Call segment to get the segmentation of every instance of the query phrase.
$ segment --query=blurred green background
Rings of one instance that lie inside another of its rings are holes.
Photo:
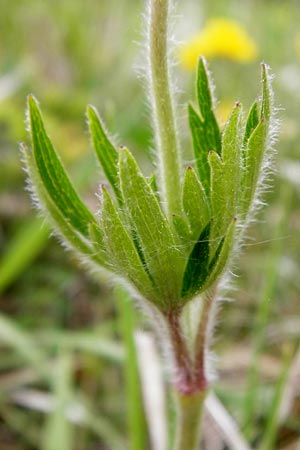
[[[47,225],[37,217],[25,188],[25,177],[20,160],[19,142],[28,143],[24,115],[26,95],[32,92],[40,101],[51,137],[86,201],[97,211],[97,186],[103,179],[91,151],[84,114],[86,105],[92,103],[97,107],[116,141],[131,148],[147,173],[151,172],[152,138],[150,117],[143,80],[144,50],[144,1],[140,0],[0,0],[0,384],[0,450],[84,450],[149,448],[145,424],[140,420],[144,438],[140,444],[132,444],[132,436],[126,419],[129,409],[138,408],[128,387],[130,375],[124,368],[123,337],[129,346],[131,325],[124,317],[120,296],[107,281],[86,273],[72,254],[63,250],[55,238],[50,237]],[[222,307],[214,350],[218,357],[215,391],[255,448],[295,450],[300,447],[300,286],[299,282],[300,256],[300,126],[300,17],[299,2],[290,0],[178,0],[174,33],[177,41],[183,43],[204,29],[213,17],[235,20],[247,33],[257,46],[257,56],[246,64],[217,54],[207,58],[214,76],[220,121],[237,99],[248,108],[259,91],[260,61],[267,61],[275,75],[273,83],[281,126],[274,175],[264,198],[268,203],[249,230],[247,244],[236,264],[233,292]],[[174,51],[178,109],[185,160],[191,158],[186,109],[186,102],[194,98],[194,73],[181,63],[179,45]],[[64,409],[72,401],[78,415],[70,421],[65,419]],[[147,329],[147,321],[132,311],[135,326]]]

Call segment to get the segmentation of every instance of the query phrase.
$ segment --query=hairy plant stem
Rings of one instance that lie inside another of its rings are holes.
[[[150,72],[149,77],[156,142],[158,155],[159,183],[161,187],[167,215],[171,218],[173,214],[178,214],[181,208],[180,193],[180,176],[179,149],[176,131],[175,117],[171,92],[168,59],[168,21],[170,5],[170,0],[150,0],[149,47],[149,65]]]
[[[169,329],[171,344],[173,352],[175,366],[174,393],[176,404],[176,434],[173,450],[199,450],[200,446],[201,432],[201,422],[204,406],[205,399],[208,391],[208,382],[206,376],[206,366],[205,366],[207,350],[209,343],[210,332],[215,316],[215,305],[216,293],[213,289],[204,301],[193,350],[189,350],[182,328],[180,320],[181,311],[171,311],[166,316]]]

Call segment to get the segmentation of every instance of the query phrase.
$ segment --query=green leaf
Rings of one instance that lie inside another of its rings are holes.
[[[24,157],[24,162],[34,190],[34,196],[41,202],[43,209],[60,234],[63,236],[67,243],[84,255],[90,255],[94,252],[84,237],[74,229],[68,218],[66,218],[58,207],[51,198],[46,189],[37,167],[33,159],[32,153],[24,147],[22,149]],[[93,218],[94,222],[97,219]]]
[[[272,93],[270,83],[269,68],[264,62],[261,66],[261,70],[262,90],[261,111],[261,119],[266,119],[264,120],[269,121],[271,117],[272,105]]]
[[[209,191],[210,181],[210,171],[209,166],[207,161],[207,157],[208,153],[211,149],[206,139],[205,131],[205,127],[197,112],[196,112],[191,104],[188,105],[189,124],[192,136],[193,145],[197,168],[200,180],[208,196]]]
[[[234,217],[231,222],[226,233],[225,237],[222,238],[214,255],[209,264],[208,272],[208,276],[203,287],[205,289],[212,285],[222,273],[226,267],[229,260],[233,245],[234,241],[234,234],[236,229],[237,219]]]
[[[187,247],[189,242],[190,242],[191,236],[191,231],[188,222],[185,217],[175,214],[172,217],[172,222],[174,226],[175,231],[176,230],[178,235],[182,241],[185,247]]]
[[[253,131],[257,126],[259,122],[259,118],[258,103],[256,100],[252,105],[248,115],[243,142],[244,146],[247,145],[248,140]]]
[[[144,294],[147,294],[147,298],[155,297],[154,293],[154,289],[150,280],[147,274],[134,244],[126,229],[122,223],[118,213],[106,189],[102,186],[101,199],[101,216],[100,221],[103,232],[105,245],[108,255],[109,253],[111,264],[111,270],[125,277],[130,280],[132,284],[136,286],[139,291]]]
[[[152,191],[147,181],[140,171],[135,160],[131,154],[127,149],[121,149],[119,153],[120,155],[119,168],[122,196],[126,201],[126,206],[130,221],[136,232],[138,240],[141,245],[148,269],[157,287],[162,304],[161,306],[167,308],[172,303],[180,298],[183,268],[184,261],[182,255],[177,247],[178,243],[172,233],[169,225],[162,211],[155,195]]]
[[[240,196],[241,162],[241,152],[242,148],[241,135],[241,116],[242,112],[240,103],[237,103],[234,108],[226,125],[223,133],[222,148],[222,159],[214,152],[210,152],[208,158],[211,171],[211,203],[213,220],[211,230],[211,258],[216,251],[220,241],[223,237],[233,217],[237,214],[238,200]]]
[[[230,212],[227,205],[228,201],[227,194],[227,186],[224,165],[220,157],[215,152],[211,151],[208,156],[208,159],[211,170],[211,209],[212,213],[211,236],[211,255],[213,255],[217,249],[218,245],[224,234],[228,225],[228,219],[230,216]]]
[[[119,202],[121,202],[121,197],[120,193],[118,176],[117,169],[118,157],[118,153],[108,137],[104,130],[104,126],[101,121],[96,109],[92,106],[88,106],[87,111],[88,122],[92,140],[94,148],[96,152],[97,157],[104,172],[114,191]]]
[[[219,128],[213,109],[213,105],[208,72],[205,59],[203,57],[199,59],[197,79],[197,96],[199,108],[202,120],[205,125],[205,132],[207,141],[209,145],[209,150],[213,150],[220,154],[221,152],[221,136]]]
[[[92,222],[89,225],[89,231],[90,241],[94,248],[98,259],[101,260],[101,263],[104,267],[109,268],[109,261],[105,246],[104,239],[104,235],[103,230],[99,227],[98,223]]]
[[[248,146],[245,150],[245,165],[241,182],[242,191],[241,204],[241,213],[246,217],[250,208],[255,195],[257,184],[260,174],[264,154],[266,138],[266,131],[267,123],[263,119],[253,132],[248,142]]]
[[[210,212],[209,205],[203,186],[199,180],[197,175],[192,167],[188,167],[185,173],[183,185],[182,198],[183,208],[186,215],[188,219],[191,228],[192,234],[191,236],[193,240],[198,238],[201,231],[207,223],[210,218]]]
[[[224,173],[226,185],[226,214],[222,218],[225,229],[226,229],[231,219],[236,213],[237,204],[240,193],[241,163],[242,165],[241,156],[242,145],[241,134],[241,126],[242,106],[238,101],[235,106],[225,126],[222,138],[222,159],[224,166]]]
[[[200,113],[200,117],[190,104],[188,109],[189,115],[189,121],[192,137],[196,163],[200,179],[207,194],[209,194],[210,176],[209,167],[207,161],[207,156],[209,151],[213,150],[220,154],[221,154],[221,136],[218,124],[213,111],[213,105],[207,69],[206,70],[205,60],[201,58],[198,65],[197,82],[197,96]]]
[[[33,96],[28,96],[28,108],[31,134],[34,158],[37,169],[43,184],[49,196],[60,212],[65,218],[74,228],[85,236],[88,236],[88,223],[94,220],[94,216],[87,208],[81,200],[65,171],[63,166],[46,132],[44,126],[40,111],[37,103]]]
[[[184,274],[182,289],[182,297],[190,297],[194,295],[200,291],[207,277],[208,273],[209,251],[209,241],[210,229],[211,223],[209,222],[202,231],[189,257],[186,268]]]

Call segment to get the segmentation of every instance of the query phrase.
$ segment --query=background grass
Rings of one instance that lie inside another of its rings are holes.
[[[79,1],[0,0],[0,234],[0,450],[59,450],[62,441],[65,450],[122,449],[148,449],[147,434],[134,431],[145,427],[143,416],[132,413],[132,408],[140,408],[140,393],[135,385],[136,369],[133,344],[131,309],[120,307],[120,291],[117,297],[105,279],[96,279],[84,272],[72,254],[63,251],[55,239],[49,236],[47,226],[37,219],[30,205],[20,161],[18,142],[27,140],[24,123],[25,96],[32,91],[40,100],[51,136],[85,198],[93,208],[97,210],[96,190],[102,176],[96,169],[88,138],[84,115],[86,104],[91,103],[98,107],[112,133],[133,150],[147,173],[151,172],[151,129],[145,93],[135,68],[143,65],[143,52],[136,43],[144,33],[141,17],[144,6],[143,0]],[[236,267],[235,290],[223,306],[214,349],[217,356],[218,377],[214,384],[214,389],[253,446],[262,450],[298,449],[300,438],[300,371],[299,367],[300,305],[299,265],[300,261],[300,146],[299,110],[300,100],[300,46],[298,1],[220,0],[213,1],[179,0],[176,38],[183,41],[202,28],[210,17],[225,17],[237,20],[255,40],[259,51],[258,60],[245,65],[216,58],[209,61],[216,83],[220,114],[238,99],[247,107],[258,92],[259,62],[263,60],[270,64],[275,75],[274,86],[278,115],[282,122],[273,187],[266,195],[267,205],[249,231],[251,237]],[[186,71],[178,62],[176,72],[184,148],[189,159],[191,143],[188,137],[185,105],[194,95],[194,74]],[[144,320],[137,313],[134,322],[138,327],[148,328]],[[123,336],[133,356],[124,359]]]

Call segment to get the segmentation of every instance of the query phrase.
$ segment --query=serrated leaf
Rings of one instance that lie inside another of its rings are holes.
[[[183,208],[186,215],[189,221],[191,229],[191,239],[197,239],[201,230],[202,230],[210,218],[210,213],[209,204],[203,187],[197,176],[197,175],[192,167],[188,167],[185,173],[183,184],[182,199]]]
[[[194,295],[200,291],[206,279],[208,274],[209,252],[209,243],[210,229],[211,223],[209,222],[202,231],[189,257],[184,274],[183,280],[182,291],[182,297],[190,297]]]
[[[24,161],[31,181],[34,188],[34,194],[38,199],[40,201],[44,211],[48,216],[50,220],[61,235],[63,236],[67,243],[84,255],[91,255],[93,252],[85,238],[74,228],[70,222],[62,213],[58,207],[54,202],[48,193],[30,151],[24,147],[22,149],[24,157]]]
[[[266,131],[267,125],[266,121],[262,120],[250,137],[248,142],[248,146],[245,151],[245,166],[241,183],[242,190],[241,205],[241,213],[246,217],[252,202],[254,198],[258,180],[259,178],[264,155],[266,139]]]
[[[87,112],[88,122],[92,140],[95,151],[100,164],[104,172],[114,191],[120,203],[121,199],[119,184],[117,169],[118,157],[118,153],[108,137],[97,111],[94,107],[88,105]]]
[[[205,66],[205,62],[203,58],[201,58],[198,65],[197,82],[197,96],[200,113],[200,117],[191,105],[188,106],[189,121],[192,137],[196,163],[200,179],[207,194],[209,194],[210,178],[210,173],[207,161],[207,156],[209,151],[213,150],[220,154],[221,152],[221,136],[218,124],[213,111],[213,106],[212,97],[209,84],[208,72]]]
[[[147,266],[166,308],[172,303],[176,302],[180,297],[183,267],[184,261],[177,247],[177,243],[172,233],[169,225],[162,211],[155,195],[137,165],[136,161],[127,149],[121,149],[120,154],[119,169],[121,189],[123,197],[126,201],[126,206],[130,221],[135,230],[143,251]]]
[[[154,288],[147,274],[134,244],[123,224],[109,194],[104,187],[102,187],[101,202],[101,215],[100,222],[104,237],[105,245],[106,250],[110,257],[111,265],[111,270],[123,276],[127,277],[137,288],[141,293],[146,294],[148,299],[154,296]]]
[[[249,112],[246,123],[245,133],[244,135],[243,144],[246,145],[249,138],[253,131],[257,126],[259,122],[259,116],[258,103],[256,100],[252,105]]]
[[[225,236],[224,236],[219,244],[215,254],[211,260],[209,264],[208,272],[208,276],[203,287],[205,289],[212,285],[222,273],[226,267],[229,260],[233,245],[234,239],[234,235],[236,228],[237,221],[236,218],[233,218],[229,226]]]
[[[60,212],[70,223],[74,228],[85,236],[88,236],[88,223],[94,220],[94,216],[80,199],[63,166],[45,130],[40,111],[37,103],[33,96],[28,96],[28,108],[34,159],[39,175],[46,190],[49,196]]]

